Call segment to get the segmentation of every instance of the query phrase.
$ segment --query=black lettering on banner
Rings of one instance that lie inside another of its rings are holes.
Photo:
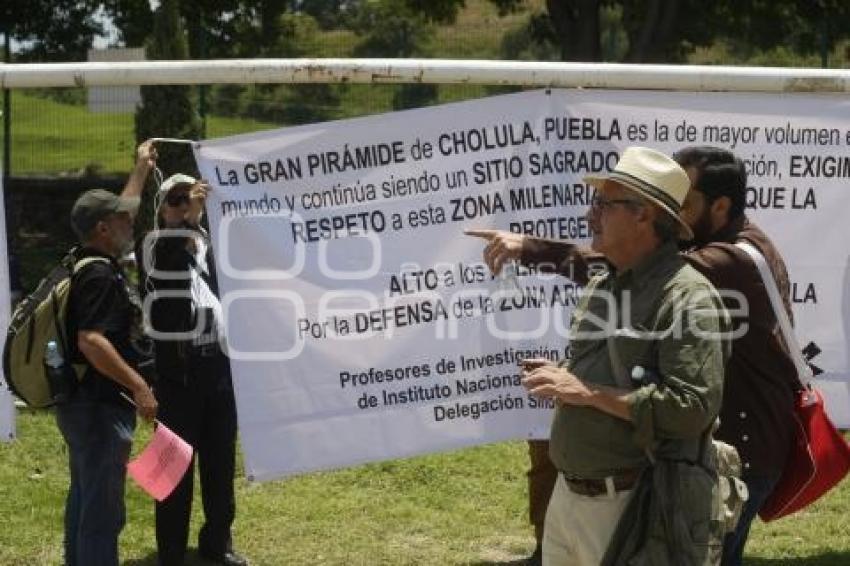
[[[222,216],[240,217],[264,215],[274,215],[282,213],[283,203],[276,197],[271,197],[266,193],[258,199],[241,199],[223,200],[221,203],[221,212]]]
[[[703,128],[702,137],[703,143],[710,144],[718,144],[729,145],[732,150],[739,144],[751,144],[756,143],[761,127],[717,125],[708,125]]]
[[[510,222],[509,231],[544,238],[567,239],[573,240],[589,238],[593,236],[589,221],[585,216],[571,216],[565,217],[560,216],[556,217],[548,217]]]
[[[613,170],[619,159],[619,154],[615,151],[604,152],[600,151],[582,151],[561,150],[548,152],[530,152],[527,157],[529,174],[533,176],[575,173],[589,173]]]
[[[415,365],[390,368],[379,368],[371,367],[366,370],[344,370],[339,373],[339,383],[341,389],[362,387],[379,384],[402,381],[417,380],[428,377],[432,374],[431,366],[427,363]]]
[[[836,146],[840,145],[840,131],[835,128],[822,128],[792,127],[791,123],[787,122],[784,126],[778,127],[765,127],[765,140],[770,144],[780,144],[812,146]]]
[[[445,210],[440,206],[436,206],[429,204],[425,208],[409,211],[408,216],[408,225],[412,228],[426,227],[433,225],[442,224],[446,222],[446,217]]]
[[[311,153],[306,156],[308,171],[311,177],[320,174],[325,175],[360,170],[406,162],[403,142],[399,141],[375,143],[371,145],[350,147],[346,143],[341,151],[333,150]]]
[[[464,154],[516,146],[537,141],[530,123],[526,121],[521,124],[499,124],[491,126],[459,130],[441,134],[438,138],[438,151],[444,156]]]
[[[792,155],[789,161],[789,175],[794,178],[806,177],[829,178],[850,178],[850,156]]]
[[[379,210],[369,212],[363,212],[346,214],[292,222],[291,227],[291,233],[294,242],[316,242],[322,240],[329,240],[360,235],[369,232],[382,233],[386,228],[386,219],[383,212]]]
[[[791,289],[791,299],[794,304],[818,304],[816,289],[814,283],[810,282],[805,283],[797,282],[793,282]]]
[[[273,161],[261,161],[254,163],[248,163],[244,165],[243,172],[246,182],[250,184],[263,183],[274,183],[280,181],[288,181],[302,178],[302,164],[300,156],[293,157],[295,158],[290,157],[285,160],[281,159],[277,159]]]
[[[767,177],[782,177],[779,173],[779,167],[778,162],[772,159],[766,159],[764,153],[757,157],[755,154],[747,158],[742,159],[748,176]]]
[[[522,159],[518,156],[512,156],[509,158],[497,158],[486,161],[473,163],[472,167],[473,177],[473,182],[477,184],[484,184],[518,178],[523,175],[523,164]]]
[[[419,385],[414,385],[398,391],[382,390],[382,401],[384,406],[403,405],[413,403],[426,402],[448,398],[452,396],[451,388],[447,385],[443,384],[435,384],[430,387],[426,387]]]
[[[335,183],[330,189],[301,193],[301,205],[304,210],[341,207],[375,201],[377,197],[376,185],[370,183],[362,184],[359,179],[344,187],[341,183]]]
[[[512,189],[509,194],[511,209],[517,211],[539,209],[566,206],[588,206],[595,191],[592,186],[579,183],[571,184],[544,184],[539,187],[524,187]]]
[[[522,287],[518,293],[512,293],[507,296],[500,298],[498,309],[501,312],[507,312],[513,310],[520,310],[534,308],[540,309],[550,307],[550,303],[547,295],[545,286],[528,286]]]
[[[501,212],[506,212],[506,209],[503,198],[499,192],[494,192],[481,195],[452,199],[450,201],[452,221],[464,221],[491,215]]]
[[[622,140],[622,135],[618,119],[614,118],[606,125],[602,119],[567,117],[548,117],[544,119],[544,140],[597,140],[601,141]]]
[[[777,209],[812,210],[817,209],[817,200],[814,188],[774,186],[762,187],[747,187],[745,202],[747,208],[756,209]]]
[[[434,413],[434,421],[439,422],[448,420],[465,419],[477,420],[492,413],[522,409],[525,407],[525,403],[524,398],[508,394],[504,395],[500,394],[495,398],[481,401],[463,402],[457,402],[451,405],[435,405],[433,409]]]
[[[424,171],[418,175],[412,174],[408,177],[397,177],[392,175],[386,180],[381,183],[382,197],[386,199],[397,197],[415,196],[422,194],[434,193],[440,190],[441,187],[439,175]]]
[[[221,187],[240,184],[238,178],[236,171],[234,169],[230,169],[226,170],[225,178],[222,177],[222,173],[218,166],[215,166],[214,170],[215,170],[216,181],[218,186],[223,186]]]

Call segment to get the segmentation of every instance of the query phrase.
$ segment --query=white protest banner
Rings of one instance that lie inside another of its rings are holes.
[[[11,311],[11,297],[5,216],[4,193],[2,169],[0,166],[0,306],[0,328],[8,328]],[[5,385],[5,377],[0,382],[0,441],[8,441],[15,438],[15,413],[14,400],[12,395]],[[4,371],[0,367],[0,372]]]
[[[834,96],[610,91],[536,91],[352,120],[298,127],[199,143],[194,148],[201,172],[214,186],[207,205],[218,266],[248,476],[259,479],[508,439],[546,435],[550,410],[528,398],[518,383],[517,358],[530,355],[562,359],[566,356],[568,317],[580,289],[566,278],[521,272],[517,284],[492,279],[480,261],[483,242],[462,235],[465,227],[495,227],[588,243],[589,228],[583,216],[592,192],[581,176],[613,167],[625,146],[643,144],[669,153],[691,144],[727,146],[743,158],[750,173],[749,212],[775,240],[789,262],[799,338],[816,356],[835,420],[848,423],[847,399],[848,253],[841,215],[850,198],[844,188],[850,175],[850,102]]]

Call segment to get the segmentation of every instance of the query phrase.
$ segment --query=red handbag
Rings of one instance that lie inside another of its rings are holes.
[[[850,469],[850,448],[844,438],[827,416],[821,394],[816,389],[807,387],[798,394],[794,407],[795,439],[782,475],[778,483],[759,511],[760,518],[765,522],[777,519],[803,508],[819,498],[843,479]]]
[[[786,344],[795,363],[801,387],[795,400],[794,413],[794,441],[780,479],[771,494],[759,510],[759,516],[765,522],[774,520],[804,508],[827,492],[846,476],[850,468],[850,446],[828,417],[821,393],[810,384],[813,378],[811,369],[804,360],[774,280],[761,253],[748,243],[735,244],[751,256],[762,277]]]

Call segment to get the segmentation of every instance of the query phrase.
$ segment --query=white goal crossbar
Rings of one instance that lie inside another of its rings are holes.
[[[850,93],[850,69],[621,64],[425,59],[221,59],[173,61],[54,63],[36,64],[0,64],[0,88],[9,89],[135,85],[255,83],[355,83],[359,84],[388,83],[477,84],[552,87],[747,92],[799,92]]]

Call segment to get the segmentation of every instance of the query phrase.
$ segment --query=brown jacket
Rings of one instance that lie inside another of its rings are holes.
[[[773,310],[757,269],[747,255],[733,244],[742,240],[751,243],[766,257],[790,316],[790,283],[785,266],[778,252],[766,235],[742,215],[713,237],[713,241],[703,246],[682,251],[684,257],[720,290],[730,289],[742,292],[748,301],[749,314],[744,318],[739,316],[733,320],[736,326],[746,322],[749,330],[733,342],[732,354],[727,366],[720,417],[721,425],[715,436],[739,449],[745,475],[777,474],[783,469],[791,441],[791,418],[795,390],[798,386],[795,367],[782,341]],[[582,285],[588,281],[588,273],[604,264],[604,256],[563,241],[549,240],[529,237],[526,241],[521,262],[527,265],[537,265],[542,271],[559,273]],[[737,305],[726,304],[731,310]]]

